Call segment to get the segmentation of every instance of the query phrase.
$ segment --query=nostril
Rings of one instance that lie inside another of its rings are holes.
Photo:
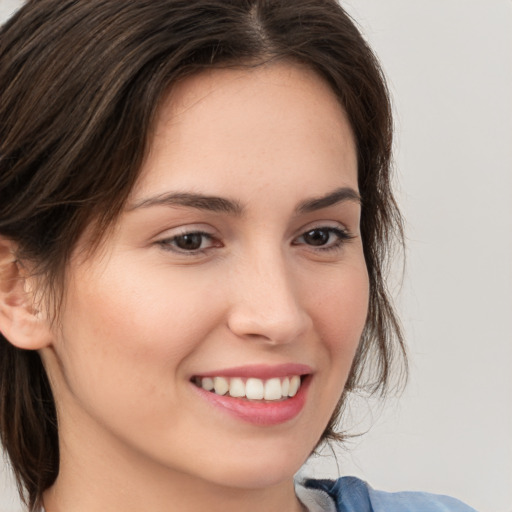
[[[276,309],[270,312],[267,308],[259,311],[252,309],[243,310],[240,305],[232,311],[228,320],[228,327],[235,335],[248,340],[258,341],[259,340],[272,344],[280,344],[293,342],[300,338],[307,330],[308,322],[308,318],[306,314],[298,308],[290,309],[287,311]]]

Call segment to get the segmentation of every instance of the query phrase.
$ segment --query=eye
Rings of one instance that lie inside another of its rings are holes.
[[[184,253],[193,254],[200,253],[212,247],[220,246],[220,243],[214,239],[212,235],[208,233],[199,231],[189,232],[181,233],[172,237],[161,240],[157,242],[164,250],[173,251],[179,253]]]
[[[302,244],[323,250],[334,250],[340,247],[345,242],[353,238],[347,231],[337,227],[318,227],[316,228],[310,229],[294,240],[294,245],[302,245]]]

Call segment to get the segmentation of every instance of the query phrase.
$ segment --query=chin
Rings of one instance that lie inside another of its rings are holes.
[[[225,486],[229,481],[229,487],[241,489],[259,489],[270,488],[292,480],[296,472],[300,469],[301,465],[293,465],[277,462],[268,463],[264,465],[256,464],[251,464],[251,461],[247,461],[243,467],[228,468],[215,474],[215,483]]]
[[[303,454],[299,454],[300,450],[296,446],[295,450],[283,447],[281,450],[267,448],[264,453],[253,456],[249,456],[242,461],[225,467],[225,474],[221,477],[219,477],[219,481],[230,482],[233,487],[257,489],[276,486],[284,482],[290,482],[303,465],[309,454],[305,450]]]

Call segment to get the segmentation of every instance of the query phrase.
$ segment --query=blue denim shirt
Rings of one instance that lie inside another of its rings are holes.
[[[343,477],[337,480],[306,480],[299,482],[296,488],[297,495],[310,512],[459,512],[476,512],[475,510],[456,499],[446,496],[420,492],[404,492],[392,493],[374,490],[366,482],[354,477]]]

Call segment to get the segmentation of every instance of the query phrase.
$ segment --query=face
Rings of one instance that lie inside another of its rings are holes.
[[[274,64],[251,70],[216,70],[190,78],[177,85],[161,108],[152,143],[139,180],[114,230],[97,253],[85,259],[79,246],[88,244],[85,234],[73,256],[59,330],[42,354],[53,384],[60,417],[62,456],[87,461],[101,456],[103,466],[116,461],[117,472],[129,471],[130,463],[119,465],[119,459],[172,475],[241,488],[261,488],[291,478],[318,442],[344,387],[367,315],[368,281],[359,228],[360,212],[354,139],[344,113],[328,86],[312,72],[294,65]]]

